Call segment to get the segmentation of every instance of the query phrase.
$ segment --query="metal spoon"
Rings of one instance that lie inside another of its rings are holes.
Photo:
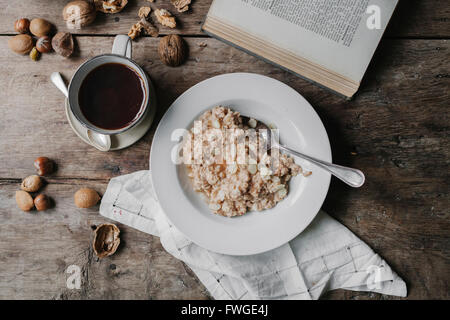
[[[97,133],[89,129],[86,129],[88,139],[92,145],[96,148],[101,151],[109,151],[111,147],[111,141],[110,136]],[[53,84],[64,94],[67,99],[68,97],[68,89],[63,80],[59,72],[53,72],[50,78]]]
[[[264,123],[255,119],[240,115],[243,119],[244,123],[248,123],[252,119],[256,121],[256,127],[253,121],[253,126],[249,124],[250,127],[255,127],[265,141],[266,151],[270,150],[272,148],[277,148],[280,150],[306,160],[327,171],[348,185],[356,188],[361,187],[365,181],[365,177],[362,171],[359,170],[330,163],[317,159],[299,152],[291,149],[283,145],[279,144],[279,140],[278,137],[274,137],[275,131],[274,132]]]

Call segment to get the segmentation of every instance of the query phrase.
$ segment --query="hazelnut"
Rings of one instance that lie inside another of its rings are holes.
[[[43,36],[38,39],[36,43],[36,49],[41,53],[47,53],[51,51],[52,49],[51,40],[49,36]]]
[[[183,63],[186,58],[187,52],[186,46],[184,40],[180,36],[176,35],[170,35],[163,37],[160,41],[158,49],[159,56],[162,62],[167,65],[173,67],[179,66]]]
[[[34,35],[38,37],[41,37],[47,35],[51,32],[52,27],[51,23],[43,19],[37,18],[34,19],[30,21],[30,32]]]
[[[75,205],[79,208],[88,208],[92,207],[97,204],[100,199],[100,197],[96,191],[92,189],[88,188],[81,188],[75,193],[74,198]]]
[[[115,253],[120,243],[120,237],[119,239],[120,230],[116,225],[107,223],[108,224],[103,224],[97,227],[94,232],[93,249],[95,253],[99,258],[103,258],[111,255]]]
[[[37,61],[39,58],[39,51],[35,48],[37,47],[33,47],[33,48],[30,53],[29,55],[30,57],[33,61]]]
[[[34,206],[33,198],[31,196],[28,192],[24,191],[16,191],[16,195],[15,196],[18,207],[23,211],[30,211]]]
[[[63,12],[63,17],[66,22],[67,27],[70,29],[80,29],[90,24],[95,20],[96,14],[96,10],[94,6],[90,3],[86,1],[71,1],[64,7]]]
[[[44,176],[48,175],[52,173],[54,168],[54,164],[53,161],[46,157],[39,157],[35,159],[34,164],[34,165],[37,170],[38,175],[43,176]]]
[[[32,175],[27,177],[22,181],[21,185],[21,189],[28,192],[35,192],[39,190],[42,187],[43,183],[42,179],[38,176],[36,175]]]
[[[32,50],[33,46],[33,39],[30,35],[26,34],[21,34],[11,37],[8,41],[8,45],[11,50],[19,54],[27,54]]]
[[[39,194],[34,200],[34,205],[38,211],[42,211],[47,210],[50,206],[50,199],[44,194]]]
[[[14,27],[15,31],[20,33],[23,34],[28,33],[29,31],[30,24],[30,20],[25,18],[23,18],[15,21]]]
[[[57,53],[62,56],[67,58],[67,57],[71,56],[74,50],[74,43],[72,35],[70,33],[60,32],[53,37],[52,42],[52,46],[56,53]]]

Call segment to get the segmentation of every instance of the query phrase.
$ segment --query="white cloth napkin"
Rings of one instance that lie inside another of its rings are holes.
[[[265,253],[248,256],[232,256],[214,253],[198,246],[189,240],[169,222],[158,203],[152,188],[150,171],[140,171],[135,173],[114,178],[110,182],[101,202],[100,214],[111,219],[155,236],[159,236],[163,246],[170,254],[186,263],[195,273],[215,299],[318,299],[324,292],[339,288],[357,291],[370,291],[397,296],[406,297],[407,291],[405,283],[388,265],[384,260],[343,225],[321,211],[309,227],[293,240],[280,247]]]

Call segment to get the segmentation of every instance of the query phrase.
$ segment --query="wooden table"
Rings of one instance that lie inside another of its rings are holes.
[[[28,0],[16,1],[0,0],[0,225],[0,298],[65,299],[208,299],[209,295],[190,269],[165,252],[157,238],[121,225],[122,243],[117,254],[99,261],[91,250],[92,226],[107,221],[98,214],[98,207],[87,210],[76,209],[72,196],[80,186],[92,187],[103,193],[110,178],[148,168],[149,151],[156,124],[175,98],[199,81],[227,72],[255,72],[281,80],[296,89],[314,106],[324,122],[331,140],[334,162],[360,168],[367,174],[367,183],[361,190],[352,190],[334,179],[324,208],[377,251],[407,283],[410,299],[449,299],[450,244],[449,197],[449,92],[450,30],[449,23],[450,3],[446,0],[402,0],[358,93],[352,101],[347,101],[240,51],[201,34],[200,27],[211,0],[195,0],[190,13],[176,14],[180,27],[176,30],[161,29],[161,34],[183,33],[191,51],[187,63],[176,69],[163,66],[157,55],[158,38],[145,37],[134,43],[134,58],[150,74],[156,85],[160,104],[154,124],[144,138],[133,146],[122,151],[103,153],[85,144],[72,131],[65,116],[62,95],[49,81],[50,72],[60,71],[68,80],[82,61],[99,54],[110,52],[114,35],[124,34],[137,19],[137,9],[147,1],[132,1],[122,13],[108,16],[100,14],[94,24],[76,33],[77,51],[70,60],[54,54],[46,54],[37,62],[11,52],[6,41],[14,34],[13,23],[19,17],[42,17],[54,23],[60,31],[66,30],[61,14],[65,1],[56,0],[38,1]],[[59,170],[47,180],[45,192],[55,200],[56,208],[43,212],[23,213],[17,207],[13,197],[23,177],[34,173],[33,160],[38,156],[48,156],[56,161]],[[324,298],[343,299],[392,299],[388,296],[339,290],[326,294]],[[82,290],[66,289],[67,267],[73,264],[82,267]],[[152,6],[171,8],[167,1],[157,0]]]

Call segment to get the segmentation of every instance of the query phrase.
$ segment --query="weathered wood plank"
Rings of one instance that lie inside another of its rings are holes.
[[[230,72],[254,72],[268,75],[287,83],[306,97],[324,119],[338,160],[349,162],[381,175],[387,167],[386,176],[417,178],[442,178],[436,171],[445,169],[448,149],[442,147],[448,145],[448,116],[441,112],[447,107],[449,82],[447,65],[442,61],[448,61],[450,55],[448,42],[444,40],[426,41],[402,40],[388,40],[384,42],[362,85],[361,91],[353,101],[347,102],[331,93],[213,39],[188,39],[191,55],[185,65],[176,69],[164,66],[157,56],[157,39],[147,38],[134,45],[134,57],[149,73],[157,88],[159,105],[158,120],[177,96],[196,83],[215,75]],[[5,36],[0,43],[0,55],[1,70],[7,77],[2,78],[0,130],[3,150],[0,154],[0,178],[20,178],[30,173],[29,167],[35,157],[44,153],[57,161],[59,166],[56,177],[61,178],[89,177],[93,179],[107,179],[112,176],[148,168],[149,146],[156,124],[144,139],[131,148],[119,152],[102,153],[86,145],[76,137],[67,124],[63,108],[63,97],[48,79],[52,71],[59,70],[69,79],[80,63],[97,54],[108,52],[113,40],[109,38],[78,37],[80,52],[72,59],[65,59],[53,54],[45,55],[36,63],[23,56],[12,54],[7,47]],[[348,156],[353,147],[359,155],[355,157]],[[418,176],[410,176],[411,172],[417,172]]]
[[[401,0],[388,32],[388,36],[397,37],[420,37],[433,38],[450,37],[450,31],[449,22],[450,4],[447,0]],[[66,30],[61,12],[64,6],[68,1],[53,0],[43,1],[26,0],[16,1],[1,0],[0,23],[0,34],[10,34],[14,33],[13,25],[16,18],[26,16],[30,18],[39,17],[44,18],[54,23],[59,30]],[[145,0],[130,1],[126,8],[119,14],[111,15],[99,14],[94,24],[83,29],[77,34],[120,34],[127,33],[132,24],[136,23],[138,7],[150,4]],[[168,1],[156,0],[152,7],[156,8],[161,7],[167,8],[176,15],[180,28],[173,30],[166,28],[161,28],[161,33],[180,33],[190,35],[201,35],[200,26],[208,10],[212,0],[193,0],[192,9],[186,13],[177,13]]]
[[[79,180],[62,183],[51,181],[43,191],[55,200],[55,207],[45,212],[24,213],[15,208],[14,193],[19,184],[9,183],[0,189],[1,216],[0,233],[0,249],[2,253],[0,260],[0,298],[67,299],[162,299],[201,299],[208,298],[206,291],[187,267],[164,251],[158,239],[120,224],[122,242],[116,255],[101,260],[97,259],[91,249],[92,233],[91,226],[100,224],[108,220],[98,215],[98,206],[88,210],[76,208],[73,203],[73,194],[81,186],[91,187],[102,192],[107,187],[105,183]],[[449,298],[446,282],[448,278],[448,241],[444,239],[450,230],[438,226],[440,222],[446,224],[443,217],[429,217],[426,224],[422,219],[415,224],[411,221],[395,222],[394,218],[388,215],[366,214],[363,209],[356,214],[352,204],[348,203],[352,218],[344,211],[344,223],[356,232],[363,232],[369,242],[407,281],[411,299]],[[71,290],[66,287],[67,269],[69,265],[78,265],[83,271],[81,290]],[[364,299],[369,298],[391,298],[374,294],[341,291],[328,294],[325,298]],[[403,214],[399,210],[396,215]]]
[[[349,102],[213,39],[189,38],[190,56],[185,66],[175,69],[161,65],[156,53],[157,39],[145,38],[135,44],[134,57],[149,73],[156,84],[160,103],[158,119],[177,96],[199,81],[226,72],[255,72],[268,75],[287,83],[304,95],[321,115],[330,137],[336,162],[361,168],[367,175],[367,184],[361,190],[352,190],[334,180],[324,208],[380,253],[407,282],[411,298],[448,298],[449,240],[450,223],[448,218],[449,196],[448,174],[449,144],[449,121],[447,112],[449,96],[448,62],[450,57],[449,45],[447,40],[387,40],[383,42],[356,98]],[[131,148],[119,152],[102,153],[86,145],[75,136],[68,125],[62,109],[63,98],[47,79],[50,73],[59,69],[68,79],[80,63],[89,57],[109,51],[113,38],[94,37],[78,37],[80,50],[73,59],[66,60],[53,54],[45,56],[37,63],[9,52],[5,37],[0,37],[0,73],[8,76],[0,78],[0,185],[0,212],[2,219],[0,234],[0,250],[7,253],[0,258],[0,278],[0,297],[69,298],[206,298],[203,289],[181,264],[163,251],[157,239],[123,226],[125,245],[114,257],[100,262],[93,261],[89,249],[91,231],[89,226],[104,221],[94,209],[86,212],[74,208],[71,197],[78,186],[88,184],[103,192],[109,177],[148,168],[149,148],[155,125],[145,138]],[[14,193],[21,178],[34,172],[32,161],[38,155],[47,155],[58,162],[58,172],[49,179],[48,193],[55,198],[58,207],[46,213],[26,214],[19,211],[14,204]],[[65,268],[78,259],[88,272],[87,288],[82,293],[64,290]],[[381,298],[377,295],[339,291],[329,294],[328,298]]]
[[[94,235],[91,226],[109,221],[98,214],[98,206],[90,209],[77,209],[73,202],[73,194],[80,187],[87,186],[103,192],[107,184],[80,180],[61,183],[50,182],[43,191],[54,199],[55,208],[42,212],[24,213],[15,208],[14,192],[18,188],[17,184],[2,185],[0,189],[0,214],[1,218],[0,231],[0,299],[188,299],[204,299],[209,297],[203,287],[188,268],[165,251],[157,238],[122,225],[118,224],[121,231],[121,243],[118,250],[113,256],[99,260],[92,251],[91,243]],[[69,275],[65,272],[70,265],[78,265],[82,271],[82,280],[80,290],[66,288],[66,281]]]

